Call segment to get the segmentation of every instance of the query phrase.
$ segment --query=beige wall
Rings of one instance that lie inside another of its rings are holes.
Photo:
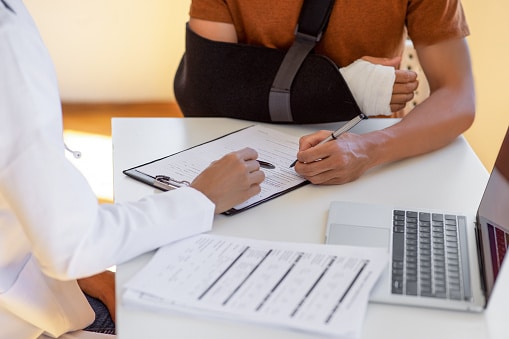
[[[509,93],[505,93],[509,88],[509,0],[491,0],[487,1],[471,0],[462,0],[471,31],[471,35],[468,39],[470,46],[476,84],[477,106],[477,116],[473,126],[466,134],[468,140],[489,171],[492,169],[498,149],[509,123]]]
[[[72,101],[112,101],[173,100],[173,77],[184,49],[185,23],[187,19],[190,0],[24,0],[27,6],[32,13],[55,63],[59,79],[62,99]]]
[[[33,0],[24,0],[40,27],[41,32],[55,61],[63,99],[77,101],[173,100],[172,78],[184,49],[184,27],[188,12],[189,0]],[[472,33],[468,39],[471,49],[477,94],[477,118],[473,126],[465,135],[489,171],[493,167],[498,146],[509,123],[509,95],[504,92],[509,87],[506,83],[509,78],[509,0],[462,0]]]

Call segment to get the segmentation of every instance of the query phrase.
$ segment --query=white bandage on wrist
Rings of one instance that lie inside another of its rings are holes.
[[[339,69],[343,77],[347,83],[351,91],[353,96],[362,112],[368,116],[379,115],[391,115],[390,103],[393,87],[395,80],[395,71],[394,67],[373,64],[362,59],[358,59],[353,63],[345,67]]]

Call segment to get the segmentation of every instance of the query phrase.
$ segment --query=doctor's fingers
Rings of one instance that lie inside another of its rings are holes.
[[[249,147],[248,147],[241,149],[234,152],[232,153],[236,154],[239,159],[246,160],[253,160],[257,159],[258,155],[257,151]]]

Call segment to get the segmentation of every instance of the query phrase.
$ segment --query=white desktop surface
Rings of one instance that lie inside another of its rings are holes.
[[[334,200],[346,200],[443,209],[475,214],[488,178],[488,173],[464,138],[460,137],[447,147],[432,153],[373,169],[354,182],[343,185],[322,186],[308,185],[234,216],[216,216],[212,233],[271,240],[323,243],[329,203]],[[253,122],[223,118],[113,118],[112,123],[114,170],[114,197],[116,202],[137,200],[148,194],[159,192],[155,189],[125,176],[123,170],[163,157],[252,124]],[[361,338],[508,338],[505,324],[509,306],[509,282],[508,270],[503,270],[488,309],[482,314],[377,304],[369,304]],[[148,253],[117,267],[117,329],[119,339],[187,338],[317,338],[307,333],[230,321],[188,316],[175,313],[152,311],[123,306],[121,296],[123,284],[149,260],[152,254]],[[305,125],[275,125],[269,127],[299,136],[321,129],[336,129],[339,124]],[[354,127],[353,132],[361,133],[385,127],[398,121],[394,119],[369,119]]]

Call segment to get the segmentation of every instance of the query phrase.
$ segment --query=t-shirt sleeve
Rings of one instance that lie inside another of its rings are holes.
[[[212,21],[228,23],[233,23],[233,21],[230,12],[226,3],[226,1],[222,0],[191,0],[190,14],[189,12],[190,17],[198,19]]]
[[[460,0],[409,0],[408,5],[407,26],[409,36],[415,45],[431,45],[446,40],[467,37],[470,33],[469,29]]]

